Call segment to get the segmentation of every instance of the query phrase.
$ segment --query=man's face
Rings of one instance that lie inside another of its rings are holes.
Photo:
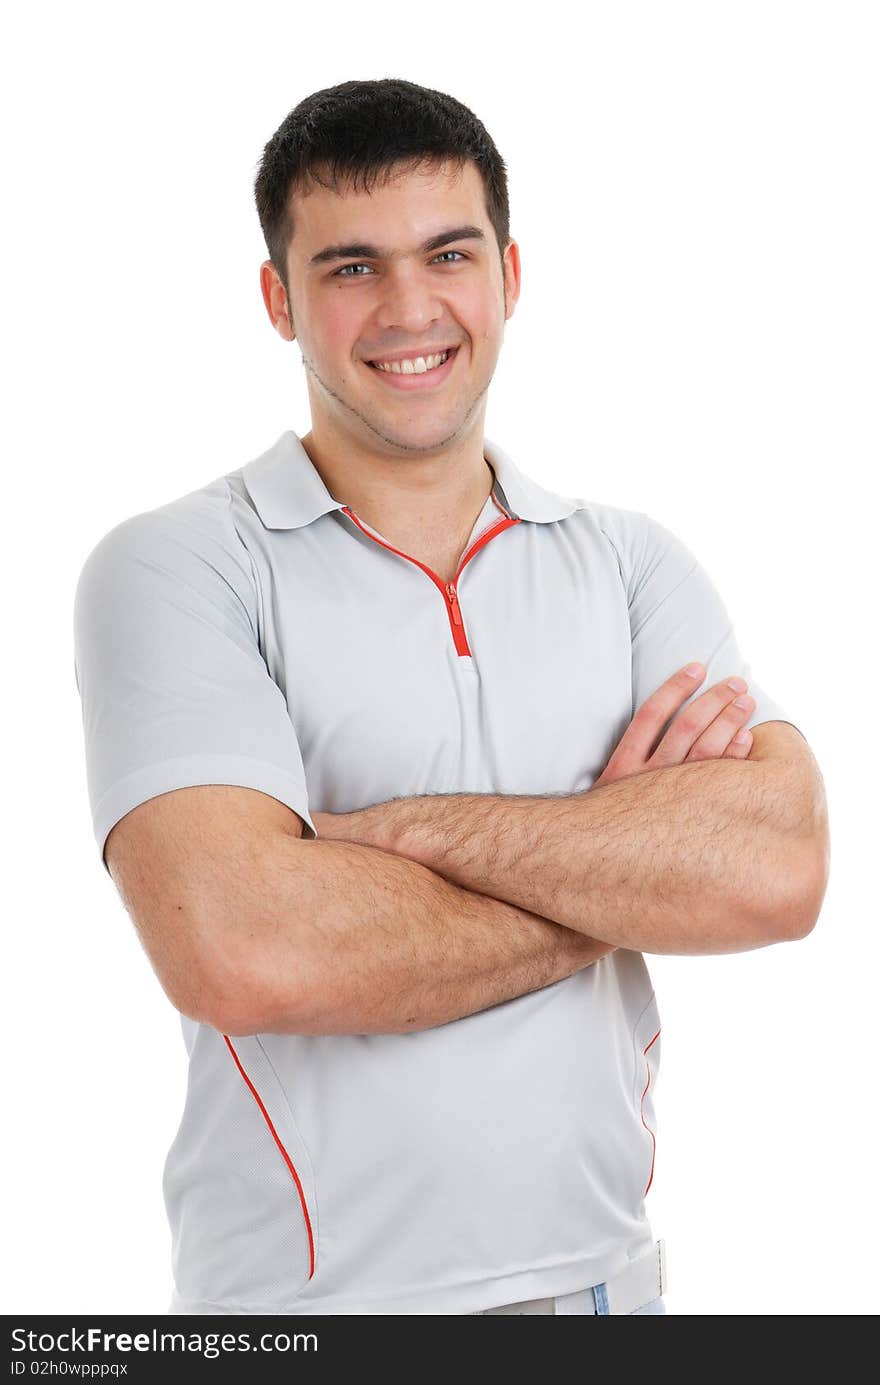
[[[313,428],[381,450],[432,450],[462,439],[485,415],[485,398],[502,345],[505,320],[512,315],[519,291],[518,246],[510,240],[502,264],[494,231],[485,209],[483,185],[476,166],[468,161],[461,170],[453,163],[409,173],[395,170],[392,179],[369,193],[347,189],[339,193],[317,186],[305,196],[294,194],[294,228],[287,265],[292,323],[307,372]],[[416,357],[438,352],[452,348],[446,363],[422,373],[383,372],[370,362],[393,356]],[[263,293],[277,329],[290,340],[282,286],[267,261],[263,268]],[[315,258],[332,247],[348,247],[350,252]],[[426,241],[443,236],[445,244],[424,249]]]

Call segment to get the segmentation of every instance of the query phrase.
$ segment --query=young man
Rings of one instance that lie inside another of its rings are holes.
[[[803,937],[814,925],[826,884],[827,832],[821,777],[804,739],[748,674],[720,597],[685,545],[645,514],[552,493],[483,435],[487,393],[520,291],[519,249],[509,235],[505,166],[480,121],[454,99],[401,80],[348,82],[305,99],[266,146],[255,189],[269,256],[260,273],[271,324],[302,351],[312,423],[304,437],[288,430],[257,459],[110,531],[87,558],[76,590],[75,641],[95,838],[167,995],[180,1012],[190,1065],[186,1106],[163,1173],[176,1280],[169,1312],[323,1314],[662,1313],[664,1242],[654,1240],[644,1205],[653,1175],[660,1015],[643,953],[722,953]]]

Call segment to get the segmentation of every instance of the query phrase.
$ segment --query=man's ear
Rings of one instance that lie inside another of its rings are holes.
[[[505,306],[505,321],[509,320],[513,315],[520,292],[521,282],[521,270],[518,244],[514,239],[510,238],[503,257],[503,287]]]
[[[285,341],[295,340],[295,328],[286,290],[271,260],[265,260],[260,267],[260,282],[263,301],[270,319],[274,328]]]

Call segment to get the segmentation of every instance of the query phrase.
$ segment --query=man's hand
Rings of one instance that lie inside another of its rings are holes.
[[[751,731],[744,731],[742,740],[738,739],[742,725],[754,711],[755,701],[751,696],[744,697],[748,685],[741,677],[732,677],[711,687],[676,717],[657,744],[662,728],[705,677],[705,667],[694,663],[688,667],[699,670],[694,678],[683,668],[669,679],[640,706],[601,774],[594,782],[593,788],[636,774],[693,761],[724,758],[746,759],[752,743]]]

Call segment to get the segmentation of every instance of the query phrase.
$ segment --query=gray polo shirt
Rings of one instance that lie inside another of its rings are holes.
[[[486,439],[484,452],[496,479],[450,583],[398,549],[329,493],[295,433],[287,430],[264,455],[167,504],[124,520],[100,539],[85,561],[74,596],[75,674],[82,703],[89,799],[99,853],[112,826],[138,803],[181,786],[216,783],[247,786],[272,795],[301,816],[307,839],[316,836],[310,811],[347,812],[394,797],[446,793],[569,795],[590,789],[641,702],[684,663],[699,658],[708,670],[694,697],[727,674],[746,676],[757,704],[747,726],[786,715],[752,680],[721,598],[704,570],[677,536],[644,513],[552,493],[527,476],[500,447]],[[187,1098],[162,1177],[173,1247],[173,1313],[467,1314],[506,1302],[569,1293],[611,1278],[653,1242],[645,1202],[653,1177],[656,1131],[653,1098],[660,1058],[660,1015],[643,953],[619,949],[565,980],[451,1023],[406,1035],[227,1035],[180,1016],[189,1065]]]

